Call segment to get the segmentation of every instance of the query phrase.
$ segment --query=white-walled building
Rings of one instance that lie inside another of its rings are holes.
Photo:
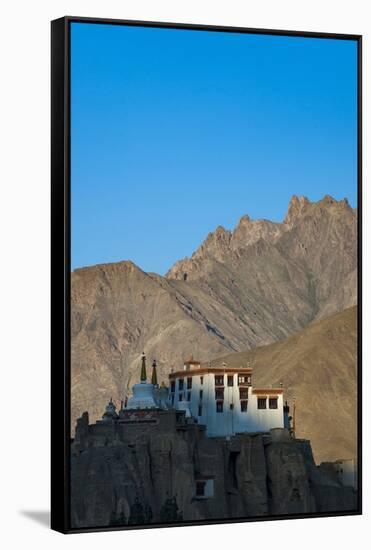
[[[183,369],[169,374],[169,389],[164,386],[159,387],[157,383],[156,360],[153,361],[151,383],[147,382],[146,363],[146,356],[142,353],[140,381],[132,387],[132,394],[121,410],[163,409],[174,408],[185,412],[185,417],[198,423],[206,426],[206,435],[210,437],[228,437],[239,433],[266,432],[274,428],[290,428],[288,417],[288,407],[283,405],[283,388],[252,388],[252,369],[247,367],[233,368],[225,364],[221,367],[202,367],[199,361],[190,360],[184,363]],[[111,418],[112,414],[107,410],[104,417]]]
[[[196,419],[198,423],[206,425],[207,435],[211,437],[223,437],[245,432],[264,432],[274,428],[284,428],[284,413],[283,388],[265,388],[253,389],[252,384],[252,368],[231,368],[226,365],[222,367],[202,367],[198,361],[190,360],[185,363],[183,369],[169,374],[169,405],[179,410],[185,410],[187,416]]]

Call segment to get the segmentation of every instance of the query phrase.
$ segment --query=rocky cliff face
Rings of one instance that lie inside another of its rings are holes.
[[[166,377],[172,367],[179,366],[186,357],[192,354],[202,360],[209,360],[227,353],[246,350],[281,340],[298,331],[311,322],[354,305],[356,300],[356,244],[357,222],[355,211],[345,201],[337,201],[328,196],[314,204],[304,198],[292,197],[284,223],[274,223],[264,220],[251,221],[247,215],[243,217],[233,232],[218,227],[191,257],[177,262],[164,277],[144,272],[129,261],[80,269],[72,273],[71,305],[72,351],[72,423],[86,409],[94,420],[99,417],[109,396],[120,400],[137,377],[140,353],[145,350],[148,356],[157,358],[160,379]]]
[[[204,290],[226,279],[223,271],[227,271],[227,280],[231,283],[238,283],[238,289],[230,288],[231,306],[237,306],[236,300],[244,291],[257,300],[256,307],[263,304],[267,307],[265,323],[272,317],[282,322],[282,330],[286,336],[292,331],[293,324],[297,322],[296,328],[302,328],[308,321],[335,313],[355,304],[356,300],[356,248],[357,226],[356,214],[346,200],[336,201],[327,195],[318,203],[311,203],[307,198],[294,196],[289,205],[287,214],[283,223],[273,223],[266,220],[251,221],[248,216],[243,216],[233,233],[219,226],[214,233],[210,233],[205,241],[193,255],[176,263],[167,274],[168,279],[180,280],[186,272],[188,281],[194,281]],[[249,301],[243,318],[254,327],[254,322],[248,317],[249,309],[256,303]],[[219,291],[218,298],[222,301],[226,296]],[[293,315],[295,319],[290,323],[288,317]],[[272,339],[272,328],[269,326]]]
[[[71,469],[71,495],[72,525],[76,528],[190,521],[230,519],[276,515],[355,510],[357,503],[356,494],[352,488],[343,486],[335,476],[329,476],[314,464],[309,441],[293,440],[286,430],[272,430],[271,434],[240,435],[229,439],[207,439],[197,425],[177,424],[174,412],[163,412],[158,424],[135,426],[114,424],[89,426],[87,414],[80,420],[75,441],[72,446]],[[196,480],[212,480],[212,489],[208,498],[196,498]]]

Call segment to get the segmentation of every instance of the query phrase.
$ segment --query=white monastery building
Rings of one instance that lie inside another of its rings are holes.
[[[290,428],[287,403],[284,407],[282,388],[252,388],[252,368],[246,367],[232,368],[223,363],[222,367],[201,367],[200,362],[192,359],[185,362],[182,370],[172,372],[169,376],[169,390],[164,386],[159,387],[157,383],[156,360],[152,365],[152,376],[151,383],[147,382],[145,353],[142,357],[140,383],[133,385],[133,394],[125,404],[125,409],[163,409],[174,408],[185,413],[187,419],[206,426],[206,436],[211,437],[228,437],[239,433],[266,432],[273,428]]]
[[[185,410],[188,417],[192,417],[205,426],[208,437],[229,436],[245,432],[266,432],[273,428],[285,428],[283,394],[283,388],[270,388],[254,389],[252,385],[252,368],[230,368],[225,364],[221,367],[201,367],[200,362],[191,359],[184,364],[183,370],[170,373],[169,404],[179,410]]]

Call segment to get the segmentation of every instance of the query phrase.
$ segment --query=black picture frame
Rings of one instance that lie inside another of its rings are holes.
[[[51,528],[62,533],[70,533],[148,528],[259,521],[352,515],[362,514],[362,36],[358,35],[218,26],[123,20],[67,16],[51,21]],[[71,527],[70,516],[70,378],[70,301],[71,249],[70,212],[70,26],[72,22],[188,30],[237,33],[338,39],[356,41],[358,65],[357,73],[357,120],[358,150],[357,159],[358,181],[357,207],[358,213],[358,286],[357,290],[358,308],[358,339],[357,343],[358,379],[357,417],[358,435],[358,509],[350,512],[333,512],[225,519],[205,521],[185,521],[180,523],[76,529]]]

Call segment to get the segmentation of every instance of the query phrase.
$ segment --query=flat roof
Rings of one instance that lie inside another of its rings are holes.
[[[242,375],[246,374],[248,375],[252,373],[254,369],[243,367],[239,368],[229,367],[205,367],[207,368],[202,368],[195,370],[182,370],[174,372],[169,374],[169,379],[189,377],[202,374],[233,374],[238,373]]]
[[[273,394],[283,394],[283,388],[255,388],[257,389],[253,389],[252,392],[254,394],[262,394],[266,395]]]

